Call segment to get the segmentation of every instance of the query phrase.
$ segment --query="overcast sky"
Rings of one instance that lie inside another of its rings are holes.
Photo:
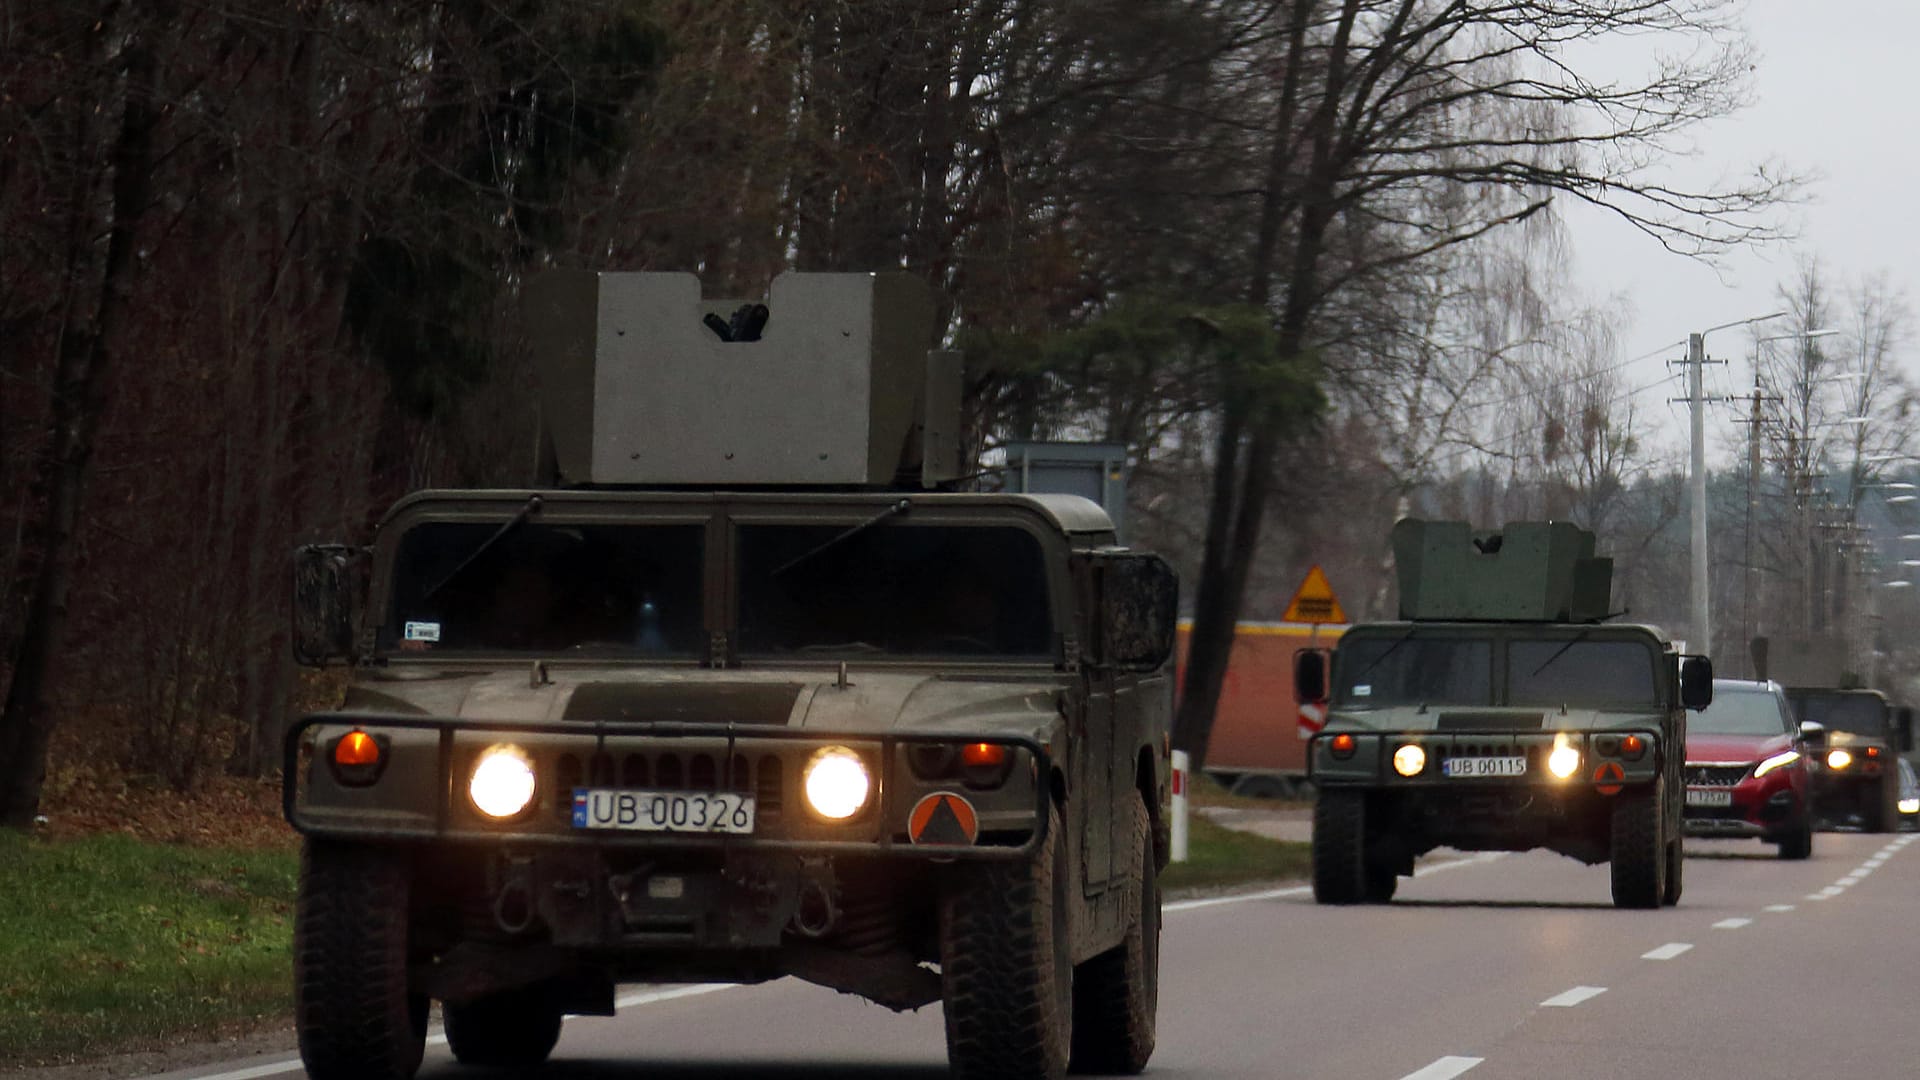
[[[1914,206],[1920,185],[1920,97],[1914,89],[1920,70],[1920,2],[1908,0],[1749,0],[1746,22],[1759,54],[1750,109],[1698,131],[1699,157],[1683,166],[1689,176],[1738,175],[1760,161],[1776,157],[1799,170],[1819,173],[1806,203],[1786,213],[1799,235],[1792,244],[1739,250],[1714,267],[1667,252],[1651,239],[1594,211],[1568,213],[1575,281],[1591,303],[1616,294],[1628,300],[1632,319],[1622,335],[1623,359],[1654,351],[1695,331],[1780,309],[1775,293],[1799,251],[1816,251],[1836,284],[1881,270],[1914,301],[1920,254],[1920,214]],[[1734,363],[1708,373],[1708,391],[1732,392],[1750,384],[1750,333],[1743,328],[1709,335],[1708,353]],[[1650,428],[1665,445],[1685,445],[1686,407],[1665,401],[1685,391],[1679,382],[1646,389],[1634,398]],[[1738,434],[1726,407],[1709,412],[1709,446],[1725,447]],[[1648,386],[1668,370],[1660,357],[1629,367],[1628,388]],[[1902,363],[1910,374],[1920,370],[1910,348]],[[1684,355],[1675,347],[1662,357]]]

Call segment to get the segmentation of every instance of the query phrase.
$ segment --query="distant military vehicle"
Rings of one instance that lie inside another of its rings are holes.
[[[1140,1072],[1154,1048],[1160,914],[1176,578],[1158,557],[1117,547],[1110,517],[1084,497],[958,491],[958,357],[934,351],[931,296],[904,275],[786,274],[763,306],[705,299],[690,275],[565,272],[532,283],[529,308],[558,483],[540,490],[420,491],[391,508],[368,548],[306,547],[296,561],[297,649],[305,661],[354,664],[341,708],[300,720],[287,739],[285,814],[305,838],[295,943],[297,1022],[303,1060],[314,1077],[407,1077],[420,1064],[429,1000],[441,1000],[452,1054],[467,1064],[520,1068],[546,1059],[568,1014],[611,1014],[616,983],[755,982],[791,975],[905,1010],[941,1001],[956,1076],[1057,1077],[1065,1071]]]
[[[1867,832],[1894,832],[1899,824],[1900,779],[1896,762],[1900,753],[1913,748],[1911,709],[1891,706],[1885,695],[1877,690],[1790,686],[1786,693],[1813,749],[1809,762],[1811,798],[1815,820],[1826,825],[1856,824]]]
[[[1358,624],[1347,630],[1331,657],[1331,682],[1324,654],[1305,650],[1297,656],[1296,689],[1301,701],[1327,701],[1327,723],[1309,747],[1309,771],[1317,791],[1312,834],[1313,891],[1321,903],[1386,902],[1417,857],[1437,847],[1515,851],[1544,847],[1591,864],[1610,862],[1613,900],[1620,907],[1649,908],[1678,902],[1682,890],[1684,710],[1704,708],[1712,698],[1711,664],[1703,657],[1680,658],[1664,633],[1647,626],[1607,623],[1612,560],[1594,557],[1594,535],[1566,522],[1510,524],[1499,534],[1475,538],[1466,523],[1399,521],[1392,536],[1400,587],[1400,621]]]

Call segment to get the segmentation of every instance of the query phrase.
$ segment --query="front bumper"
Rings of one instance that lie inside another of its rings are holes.
[[[1308,756],[1310,778],[1316,785],[1409,789],[1511,791],[1546,788],[1557,791],[1616,794],[1623,788],[1651,783],[1660,776],[1663,750],[1657,732],[1650,729],[1612,729],[1596,732],[1556,732],[1548,730],[1471,732],[1387,732],[1356,730],[1324,731],[1314,737]],[[1524,771],[1516,775],[1449,775],[1449,760],[1524,760]],[[1425,756],[1425,768],[1411,777],[1399,774],[1391,762],[1394,754],[1407,745],[1420,746]],[[1550,755],[1562,742],[1579,753],[1578,765],[1567,778],[1555,777],[1546,766]],[[1636,756],[1625,756],[1620,749],[1622,738],[1634,734],[1644,743]],[[1348,753],[1336,753],[1334,739],[1349,735],[1354,743]]]
[[[1688,836],[1739,838],[1767,838],[1777,836],[1807,817],[1806,773],[1804,763],[1794,762],[1756,778],[1751,773],[1757,762],[1694,762],[1686,764],[1687,795],[1684,804],[1684,821]],[[1707,806],[1706,801],[1724,797],[1728,802]]]
[[[382,841],[439,841],[513,850],[570,848],[812,855],[875,855],[947,859],[1015,859],[1027,857],[1045,838],[1050,760],[1046,746],[1032,737],[983,732],[829,732],[757,725],[624,722],[519,723],[361,713],[329,713],[306,716],[287,733],[282,807],[290,825],[307,836]],[[573,791],[579,787],[741,792],[757,799],[753,834],[589,830],[573,828]],[[874,790],[865,808],[844,822],[830,822],[807,811],[800,785],[804,763],[817,749],[831,745],[849,747],[868,764]],[[505,822],[486,818],[466,798],[466,778],[480,753],[502,741],[524,749],[539,780],[529,810]],[[1006,746],[1013,761],[1003,782],[988,788],[969,786],[956,771],[924,778],[911,756],[916,748],[954,748],[971,742]],[[960,797],[976,816],[976,841],[968,843],[914,843],[908,818],[925,798],[943,793]],[[335,738],[355,730],[367,732],[385,747],[376,780],[361,784],[345,783],[323,753]]]

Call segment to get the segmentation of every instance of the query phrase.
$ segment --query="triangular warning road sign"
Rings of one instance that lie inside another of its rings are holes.
[[[1283,616],[1283,621],[1318,624],[1345,624],[1348,620],[1323,570],[1316,564],[1309,571],[1304,581],[1294,595]]]

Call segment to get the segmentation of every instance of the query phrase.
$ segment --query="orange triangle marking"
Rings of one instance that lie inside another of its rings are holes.
[[[909,817],[909,834],[911,842],[918,844],[964,846],[974,844],[978,833],[977,813],[968,800],[957,794],[942,792],[923,797],[915,806]]]
[[[1283,616],[1283,621],[1318,624],[1347,623],[1347,617],[1336,596],[1327,577],[1321,567],[1316,564],[1309,571],[1301,585],[1292,598]]]

